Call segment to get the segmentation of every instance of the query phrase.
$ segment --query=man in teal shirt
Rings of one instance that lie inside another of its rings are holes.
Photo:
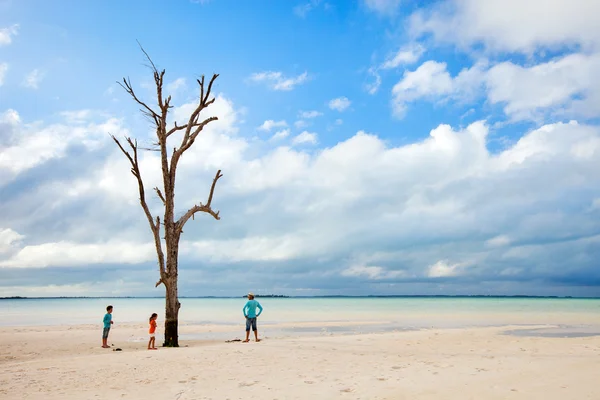
[[[249,335],[251,326],[254,333],[256,342],[260,341],[258,338],[257,328],[256,321],[257,317],[262,313],[263,308],[258,301],[254,300],[254,296],[253,293],[248,293],[248,300],[243,308],[243,312],[246,319],[246,338],[243,342],[249,342]],[[256,312],[257,307],[259,310],[258,315]]]

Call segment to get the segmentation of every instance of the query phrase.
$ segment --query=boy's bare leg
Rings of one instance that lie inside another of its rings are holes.
[[[249,335],[250,331],[248,329],[246,332],[246,337],[244,341],[242,342],[249,342]]]
[[[258,342],[261,340],[259,339],[258,338],[258,333],[256,329],[254,332],[255,337],[255,341]]]
[[[109,348],[109,346],[107,344],[107,338],[103,338],[102,343],[103,341],[102,348]]]

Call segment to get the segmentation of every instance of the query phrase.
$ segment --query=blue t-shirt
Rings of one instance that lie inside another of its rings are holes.
[[[255,300],[248,300],[246,304],[244,305],[243,310],[245,317],[252,318],[258,317],[262,312],[263,309],[259,302]],[[260,310],[258,314],[256,314],[256,307]]]
[[[112,314],[108,313],[106,313],[103,319],[104,327],[105,328],[110,328],[111,326]]]

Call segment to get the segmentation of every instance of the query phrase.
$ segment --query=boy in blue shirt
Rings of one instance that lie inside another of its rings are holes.
[[[254,300],[254,296],[253,293],[248,293],[248,300],[243,308],[243,312],[246,319],[246,339],[242,342],[249,342],[249,337],[251,326],[255,336],[255,341],[259,342],[257,330],[256,320],[258,316],[262,313],[263,308],[258,301]],[[257,307],[259,310],[258,315],[256,312]]]
[[[104,329],[103,327],[102,344],[102,348],[109,348],[111,347],[107,345],[107,340],[108,336],[111,326],[112,323],[113,325],[112,316],[113,307],[114,306],[110,305],[106,308],[107,312],[103,319]]]

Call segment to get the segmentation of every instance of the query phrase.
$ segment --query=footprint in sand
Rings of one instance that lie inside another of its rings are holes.
[[[349,388],[344,388],[346,389],[341,389],[340,392],[349,393],[353,392],[353,389]]]
[[[304,383],[308,384],[312,384],[315,382],[313,381],[307,380],[305,381],[304,382]]]

